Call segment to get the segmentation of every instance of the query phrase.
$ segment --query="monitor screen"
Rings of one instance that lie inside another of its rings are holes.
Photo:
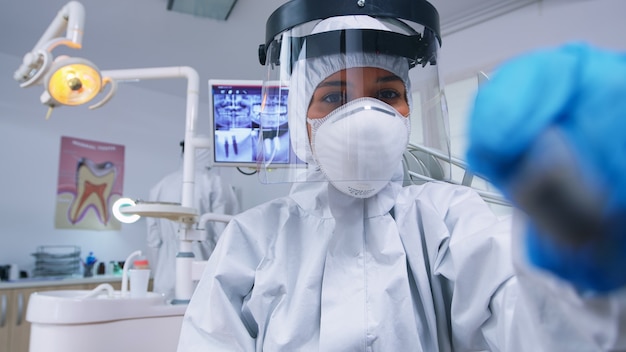
[[[271,155],[266,155],[264,160],[271,160],[274,166],[288,163],[292,154],[289,144],[289,136],[287,120],[287,89],[278,88],[272,88],[268,90],[265,109],[271,112],[272,119],[264,120],[263,131],[261,127],[262,81],[248,80],[220,80],[210,79],[209,84],[209,102],[212,119],[213,137],[213,160],[215,166],[257,167],[257,159],[263,157],[259,154],[262,150],[271,151]],[[265,149],[261,148],[260,143],[264,143]]]

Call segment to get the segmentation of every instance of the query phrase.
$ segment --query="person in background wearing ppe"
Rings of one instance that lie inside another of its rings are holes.
[[[163,293],[168,300],[174,298],[175,287],[176,261],[179,243],[178,232],[180,224],[171,220],[147,217],[146,220],[148,233],[147,237],[148,247],[152,250],[151,267],[153,271],[153,291]],[[211,213],[234,215],[240,212],[239,202],[231,185],[224,181],[216,170],[210,168],[210,150],[200,148],[196,150],[195,167],[195,182],[193,204],[200,214]],[[180,203],[182,195],[183,173],[182,162],[179,170],[167,175],[150,189],[149,201]],[[206,240],[202,242],[194,242],[194,255],[197,260],[207,260],[213,251],[216,243],[226,224],[219,222],[207,222],[206,227]],[[184,153],[184,142],[180,143]]]
[[[626,348],[625,306],[624,292],[598,296],[579,291],[573,284],[528,263],[522,234],[512,234],[511,218],[497,218],[478,194],[470,188],[437,181],[403,187],[402,157],[411,131],[421,133],[421,143],[444,150],[447,144],[436,138],[442,135],[442,109],[436,64],[439,41],[436,11],[426,1],[352,1],[293,0],[282,6],[269,19],[264,63],[280,77],[270,75],[266,89],[271,90],[280,82],[289,82],[289,130],[292,148],[297,157],[293,170],[275,169],[261,175],[266,181],[281,174],[296,180],[289,195],[240,213],[228,224],[210,260],[183,319],[178,351],[599,351]],[[408,69],[418,70],[410,81]],[[421,22],[421,28],[406,23]]]

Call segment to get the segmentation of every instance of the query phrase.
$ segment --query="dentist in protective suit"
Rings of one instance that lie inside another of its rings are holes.
[[[176,256],[179,250],[179,243],[178,232],[180,224],[171,220],[147,217],[146,221],[147,227],[147,243],[152,252],[151,265],[153,272],[153,291],[163,293],[167,299],[172,299],[175,295]],[[230,184],[224,180],[215,169],[210,169],[210,149],[196,149],[195,161],[194,192],[193,206],[202,214],[209,212],[232,215],[239,213],[239,202]],[[174,172],[167,175],[151,188],[149,199],[152,201],[180,203],[182,195],[183,173],[182,162],[180,168]],[[207,260],[210,256],[220,235],[226,224],[215,222],[208,222],[206,226],[206,240],[195,242],[193,249],[196,260]]]
[[[272,93],[288,86],[289,130],[293,152],[291,165],[277,167],[263,160],[260,175],[265,182],[294,181],[292,193],[239,214],[227,226],[185,313],[178,351],[596,351],[625,348],[624,293],[586,291],[528,261],[523,225],[512,226],[511,219],[498,219],[474,190],[440,181],[405,187],[402,156],[410,138],[441,153],[448,153],[447,124],[439,81],[437,59],[440,40],[436,10],[426,1],[347,1],[293,0],[280,7],[268,20],[266,43],[260,48],[261,60],[269,69],[265,92]],[[441,171],[450,174],[443,162]]]

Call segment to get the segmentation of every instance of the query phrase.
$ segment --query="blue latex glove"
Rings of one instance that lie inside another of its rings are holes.
[[[534,52],[505,63],[491,79],[480,87],[470,119],[467,161],[474,172],[487,178],[517,206],[530,216],[527,240],[530,262],[572,282],[578,289],[604,292],[626,285],[626,55],[602,50],[578,42],[555,49]]]

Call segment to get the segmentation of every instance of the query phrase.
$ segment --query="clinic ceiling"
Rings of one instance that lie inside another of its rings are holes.
[[[282,0],[238,0],[226,21],[198,17],[166,10],[167,0],[81,0],[85,8],[86,14],[83,48],[79,51],[63,48],[54,49],[54,55],[69,54],[89,59],[102,70],[170,66],[190,66],[198,70],[202,83],[210,78],[259,79],[263,78],[263,70],[257,59],[257,47],[264,39],[265,21],[274,10],[286,1]],[[59,10],[66,4],[68,0],[21,0],[6,2],[0,12],[0,52],[19,58],[32,49]],[[540,0],[432,0],[431,3],[439,10],[444,41],[445,35]],[[142,87],[185,97],[185,80],[161,80],[139,83]],[[2,67],[2,79],[10,78],[17,67]],[[206,101],[205,92],[201,92],[201,101]]]

